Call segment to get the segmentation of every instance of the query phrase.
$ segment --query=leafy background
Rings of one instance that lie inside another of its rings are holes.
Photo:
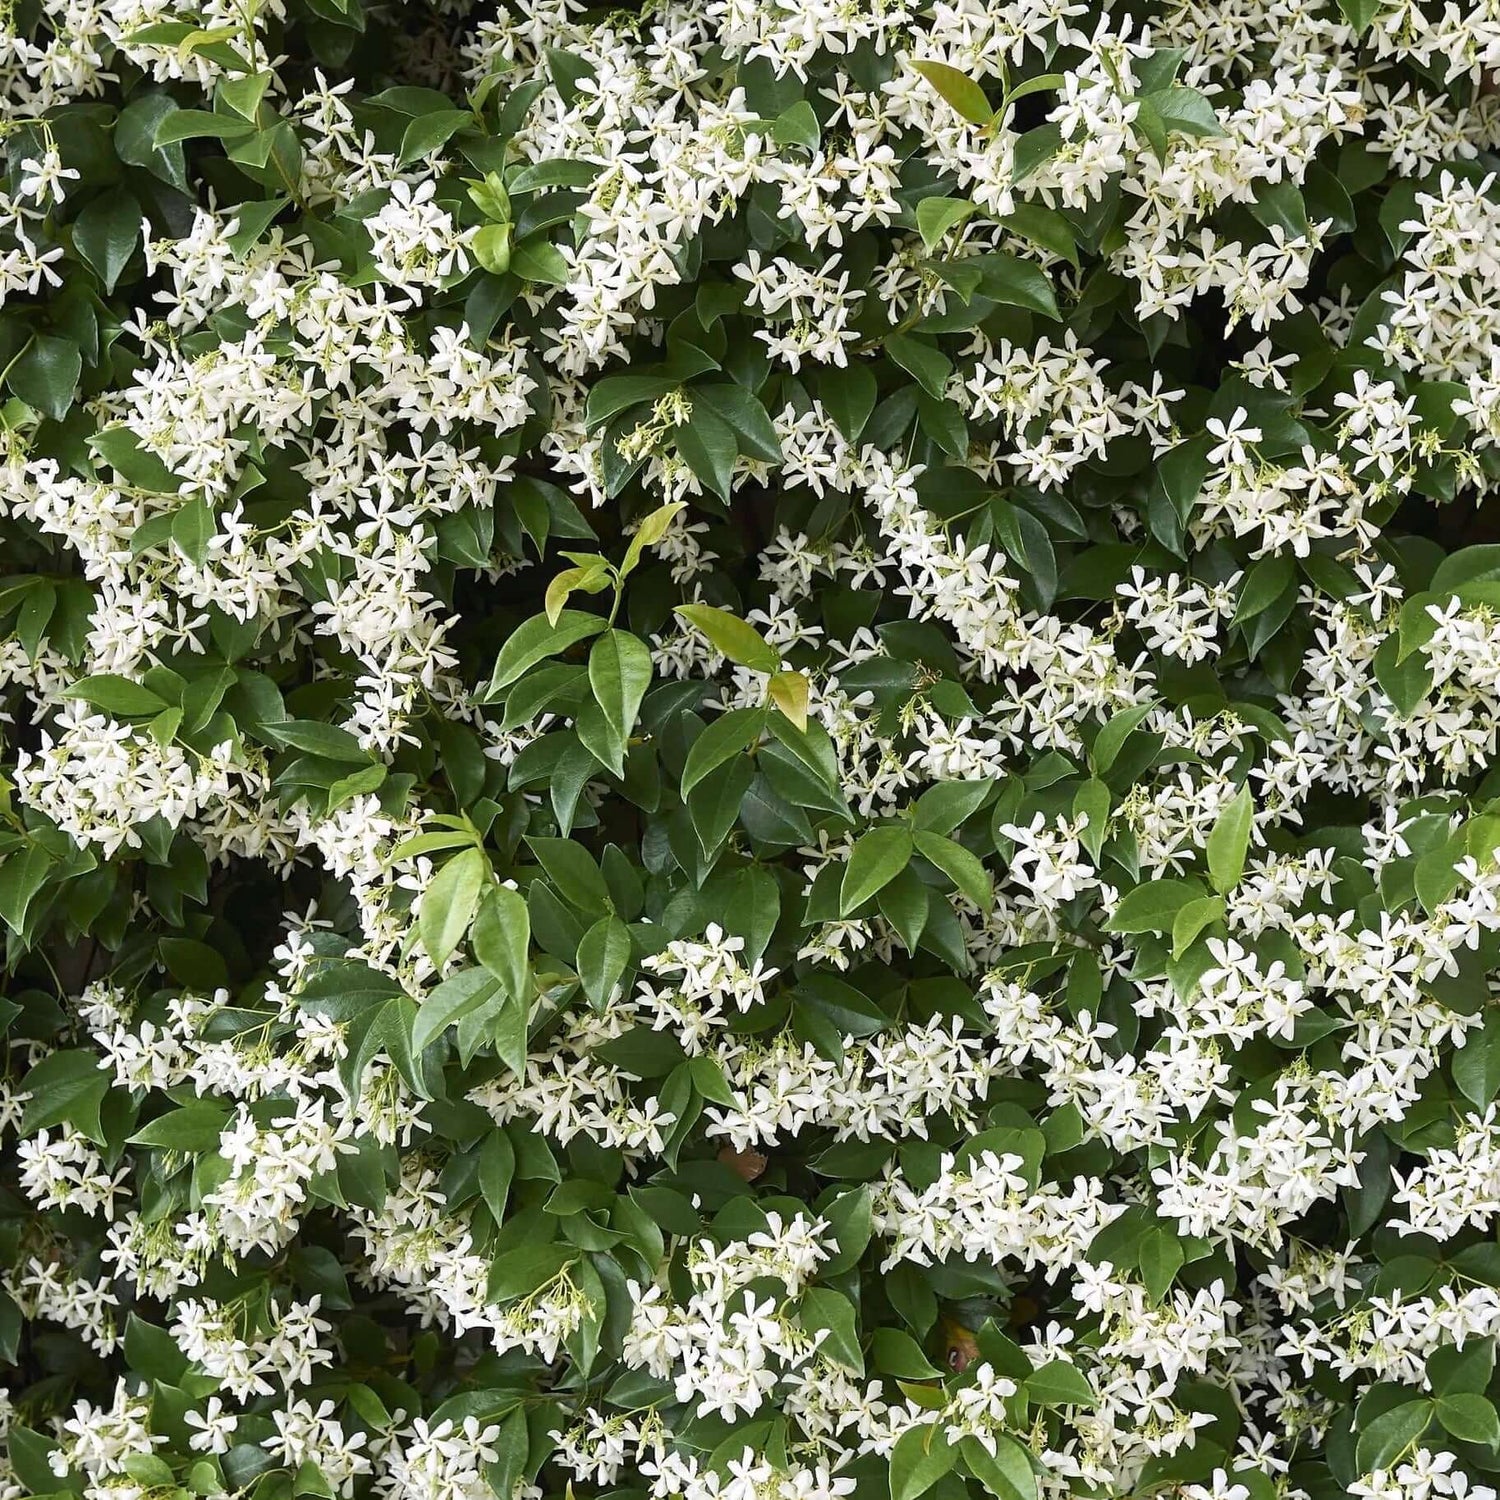
[[[204,9],[18,1],[1,42],[5,709],[0,895],[9,981],[0,1340],[14,1494],[827,1495],[1449,1495],[1500,1467],[1491,1383],[1500,1280],[1496,1154],[1496,548],[1481,500],[1495,480],[1492,20],[1370,0],[1288,7],[654,5],[636,13],[303,1]]]

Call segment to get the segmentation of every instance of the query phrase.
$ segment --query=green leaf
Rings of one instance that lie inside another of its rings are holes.
[[[1026,1452],[1014,1439],[1003,1434],[995,1434],[996,1453],[992,1454],[974,1437],[963,1437],[960,1447],[964,1461],[973,1475],[991,1495],[1001,1500],[1037,1500],[1037,1485],[1034,1471]]]
[[[935,61],[917,61],[911,65],[929,81],[944,100],[969,122],[981,126],[989,124],[995,112],[980,85],[963,73],[947,64]]]
[[[922,1424],[908,1429],[897,1441],[892,1450],[889,1465],[889,1480],[891,1500],[916,1500],[956,1466],[959,1450],[945,1439],[941,1425]]]
[[[171,539],[194,566],[201,566],[206,562],[209,545],[217,531],[217,519],[204,496],[198,496],[189,500],[173,514],[169,534]]]
[[[236,205],[234,212],[236,227],[226,238],[237,257],[243,259],[252,245],[257,243],[270,225],[291,200],[288,196],[277,196],[261,201],[248,201]]]
[[[484,967],[499,980],[508,995],[520,1001],[529,1001],[531,989],[529,959],[530,931],[530,912],[525,900],[516,890],[498,884],[487,891],[476,915],[471,936],[471,947],[474,955]]]
[[[1146,139],[1159,159],[1165,159],[1169,136],[1174,133],[1197,137],[1217,136],[1224,133],[1209,100],[1199,91],[1177,84],[1138,99],[1135,127]]]
[[[1368,30],[1374,20],[1385,8],[1386,0],[1339,0],[1339,8],[1348,23],[1361,35]]]
[[[581,1252],[576,1247],[560,1244],[522,1245],[502,1252],[492,1261],[488,1284],[488,1295],[492,1301],[503,1303],[527,1296],[548,1284],[576,1260]]]
[[[352,764],[369,762],[371,758],[353,734],[338,726],[314,720],[289,719],[262,726],[261,733],[276,742],[326,759]]]
[[[423,894],[418,920],[418,928],[422,943],[435,966],[441,968],[463,939],[475,915],[483,889],[491,874],[488,857],[478,848],[469,848],[451,859],[438,871]]]
[[[150,689],[128,678],[115,674],[100,674],[80,680],[65,690],[63,696],[70,699],[81,699],[117,718],[153,717],[168,707],[167,702]]]
[[[1157,705],[1149,701],[1118,712],[1105,723],[1096,736],[1090,751],[1090,762],[1096,776],[1105,777],[1128,738]]]
[[[430,156],[442,148],[460,130],[475,123],[474,115],[467,110],[447,109],[433,111],[412,118],[404,131],[399,152],[399,163],[403,166]]]
[[[14,395],[44,416],[60,421],[68,414],[81,373],[82,361],[78,345],[72,339],[37,333],[9,367],[8,384]]]
[[[1154,1228],[1142,1240],[1139,1250],[1139,1267],[1143,1281],[1153,1301],[1160,1302],[1186,1259],[1181,1239],[1177,1231],[1164,1228]]]
[[[597,864],[583,846],[568,839],[534,836],[528,836],[527,842],[537,857],[551,882],[566,900],[581,911],[592,913],[609,912],[613,906],[607,884]]]
[[[931,895],[929,889],[913,869],[909,867],[902,871],[878,892],[876,900],[881,915],[897,933],[908,953],[914,953],[928,922]]]
[[[915,804],[913,812],[913,827],[944,835],[949,834],[987,803],[995,791],[996,782],[984,779],[960,781],[941,781],[925,790]]]
[[[1252,791],[1246,782],[1220,813],[1207,839],[1206,854],[1210,880],[1215,890],[1223,894],[1233,889],[1239,881],[1243,872],[1248,851],[1253,819]]]
[[[685,762],[680,787],[680,795],[685,799],[700,782],[721,765],[758,740],[767,723],[767,711],[762,707],[731,710],[711,722],[693,743]]]
[[[1493,1338],[1469,1338],[1462,1346],[1441,1344],[1428,1355],[1426,1362],[1427,1383],[1438,1396],[1449,1396],[1460,1393],[1483,1394],[1493,1374],[1495,1362],[1495,1342]]]
[[[1002,222],[1007,230],[1028,240],[1077,268],[1079,263],[1075,234],[1067,219],[1059,212],[1036,203],[1022,201],[1017,203]]]
[[[611,628],[596,639],[589,658],[588,673],[594,697],[609,723],[622,738],[628,736],[635,723],[639,707],[652,678],[652,662],[649,650],[636,636]]]
[[[1215,895],[1189,901],[1178,910],[1171,926],[1173,959],[1180,959],[1206,927],[1223,918],[1225,909],[1222,896]]]
[[[493,696],[518,679],[536,663],[566,651],[570,646],[599,634],[609,627],[605,618],[565,609],[553,624],[543,615],[534,615],[512,633],[499,653],[487,696]]]
[[[942,398],[953,367],[952,362],[930,341],[910,334],[892,333],[887,336],[884,343],[884,351],[896,365],[910,373],[924,391],[935,398]]]
[[[1114,915],[1104,924],[1107,931],[1128,934],[1153,931],[1168,932],[1172,929],[1177,913],[1186,903],[1200,898],[1205,894],[1200,886],[1173,879],[1161,879],[1138,887],[1128,892],[1120,902]]]
[[[772,128],[772,137],[776,144],[783,147],[800,146],[811,152],[816,152],[821,140],[821,128],[816,114],[811,104],[805,99],[800,99],[778,115]]]
[[[737,664],[759,672],[772,673],[779,669],[781,661],[779,653],[767,643],[755,628],[728,611],[700,603],[675,606],[674,612],[702,635],[717,652]]]
[[[916,851],[950,877],[958,888],[982,913],[988,911],[993,893],[990,878],[978,857],[954,840],[920,828],[913,833]]]
[[[1454,1083],[1462,1095],[1483,1111],[1500,1093],[1500,1011],[1490,1009],[1485,1012],[1481,1027],[1465,1031],[1452,1055],[1451,1068]]]
[[[916,207],[916,221],[926,249],[930,252],[948,230],[961,224],[978,211],[978,205],[970,200],[940,197],[922,199]]]
[[[1056,321],[1061,317],[1051,283],[1044,271],[1032,261],[1004,252],[988,252],[969,261],[982,272],[981,289],[984,296],[1006,305],[1020,307]]]
[[[162,116],[156,127],[152,143],[159,150],[174,143],[192,139],[212,138],[224,141],[244,140],[255,133],[255,126],[245,120],[234,116],[193,109],[178,109]]]
[[[413,1056],[417,1056],[450,1026],[496,997],[500,989],[499,981],[484,968],[472,968],[460,972],[441,983],[423,998],[416,1011],[412,1027],[410,1045]]]
[[[586,405],[586,425],[591,430],[601,425],[617,414],[642,403],[653,402],[679,386],[679,381],[668,377],[653,375],[623,375],[606,377],[590,387]]]
[[[529,237],[515,244],[510,261],[510,271],[524,281],[548,285],[565,285],[570,278],[567,263],[560,251],[543,234]]]
[[[774,424],[762,403],[745,387],[734,383],[713,382],[694,385],[690,391],[695,413],[701,413],[705,406],[733,429],[739,452],[763,462],[780,463],[783,455]]]
[[[731,496],[735,463],[738,453],[736,434],[729,424],[707,407],[695,405],[687,422],[672,428],[672,438],[679,452],[696,478],[712,492],[727,502]]]
[[[887,827],[870,830],[854,845],[842,880],[840,894],[840,913],[845,916],[856,910],[905,869],[911,858],[914,848],[912,835],[905,827]]]
[[[121,162],[143,168],[181,192],[187,189],[184,151],[179,143],[159,148],[153,143],[157,127],[165,116],[178,110],[176,102],[164,92],[153,92],[137,96],[122,110],[115,123],[113,134],[114,149]]]
[[[78,1049],[51,1052],[25,1074],[21,1087],[29,1095],[20,1126],[20,1134],[25,1137],[64,1122],[69,1123],[93,1140],[101,1142],[100,1107],[113,1075],[101,1066],[103,1060],[93,1050]]]
[[[272,80],[270,72],[257,72],[233,79],[222,79],[217,87],[220,100],[243,119],[254,122],[257,117],[260,105]]]
[[[221,1134],[229,1120],[229,1111],[220,1104],[203,1101],[172,1110],[152,1120],[129,1138],[129,1143],[193,1154],[217,1150]]]
[[[1041,1405],[1066,1405],[1091,1407],[1097,1404],[1097,1398],[1087,1378],[1077,1367],[1064,1361],[1056,1360],[1043,1365],[1025,1379],[1025,1389],[1029,1399]]]
[[[585,933],[578,946],[576,964],[585,994],[595,1009],[602,1012],[607,1006],[629,963],[631,952],[630,934],[624,923],[612,914],[601,918]]]
[[[1404,1403],[1381,1413],[1360,1431],[1356,1446],[1356,1465],[1361,1475],[1380,1470],[1388,1470],[1394,1461],[1412,1447],[1427,1429],[1433,1414],[1434,1404],[1431,1400],[1421,1399]]]
[[[122,188],[116,188],[91,200],[80,213],[73,229],[73,245],[99,277],[106,293],[112,293],[140,238],[142,221],[142,208],[133,194]]]
[[[140,447],[136,435],[123,425],[103,428],[89,439],[90,446],[114,471],[123,485],[160,494],[177,494],[184,482],[170,472],[156,455]],[[136,546],[132,538],[132,551]]]
[[[864,1373],[864,1361],[860,1346],[854,1305],[844,1295],[831,1289],[813,1287],[803,1292],[798,1304],[798,1321],[809,1334],[826,1333],[819,1351],[835,1363],[862,1377]]]
[[[1438,1421],[1447,1432],[1461,1441],[1483,1444],[1493,1449],[1500,1444],[1500,1419],[1493,1404],[1481,1394],[1462,1392],[1438,1395],[1435,1404]]]
[[[929,1361],[921,1348],[911,1336],[899,1329],[891,1327],[878,1327],[872,1332],[870,1353],[875,1369],[881,1373],[906,1380],[921,1381],[941,1378],[943,1373]]]
[[[555,187],[585,188],[591,185],[604,169],[599,164],[580,160],[554,159],[523,167],[514,173],[509,182],[509,192],[517,196]]]

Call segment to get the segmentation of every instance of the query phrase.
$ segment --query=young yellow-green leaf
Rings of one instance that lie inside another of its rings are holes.
[[[717,652],[737,664],[758,672],[775,673],[780,666],[780,654],[764,640],[754,627],[728,611],[700,603],[676,606],[674,612],[702,635]]]
[[[603,560],[563,570],[549,583],[544,600],[544,610],[549,623],[556,626],[562,616],[567,600],[572,592],[598,593],[608,586],[610,570]]]
[[[980,85],[965,74],[945,63],[925,60],[916,62],[912,65],[961,116],[971,123],[982,126],[989,124],[995,112]]]
[[[906,827],[884,827],[871,830],[854,845],[841,883],[840,898],[840,915],[847,915],[875,895],[907,866],[913,853],[912,833]]]
[[[768,684],[768,697],[773,706],[800,731],[805,733],[807,728],[810,691],[808,680],[802,672],[791,670],[785,670],[774,674]]]
[[[478,848],[469,848],[451,859],[437,872],[422,897],[418,922],[419,933],[424,947],[435,965],[441,967],[463,939],[475,914],[484,885],[491,875],[488,857]]]
[[[482,269],[495,275],[505,275],[511,267],[513,226],[510,222],[485,224],[476,230],[470,241],[470,247]]]
[[[1221,811],[1207,840],[1206,852],[1210,881],[1217,892],[1223,894],[1233,889],[1242,876],[1249,846],[1253,817],[1252,794],[1247,783]]]
[[[644,551],[660,542],[670,528],[673,521],[686,507],[683,502],[672,502],[654,510],[643,519],[632,538],[620,568],[620,577],[628,576],[634,569]]]

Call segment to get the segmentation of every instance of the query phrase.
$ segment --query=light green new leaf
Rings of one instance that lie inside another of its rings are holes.
[[[434,964],[441,967],[463,939],[474,917],[485,882],[491,877],[488,857],[480,849],[470,848],[447,862],[436,874],[422,897],[418,923],[421,940]]]
[[[1210,880],[1215,890],[1222,894],[1232,890],[1241,878],[1247,857],[1253,821],[1253,807],[1251,791],[1247,782],[1221,811],[1207,840],[1206,854]]]
[[[700,603],[676,606],[674,612],[702,635],[716,651],[737,664],[759,672],[772,673],[778,670],[781,660],[779,653],[769,645],[754,627],[728,611]]]
[[[988,125],[994,114],[994,110],[980,85],[961,71],[940,61],[916,61],[912,66],[928,80],[942,97],[969,122],[978,125]]]

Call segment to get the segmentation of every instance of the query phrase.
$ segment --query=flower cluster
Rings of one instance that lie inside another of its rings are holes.
[[[1500,11],[1401,0],[667,0],[617,10],[573,0],[0,0],[0,1026],[0,1500],[572,1500],[1068,1500],[1495,1500],[1500,1463],[1500,538],[1485,507],[1500,475]]]

